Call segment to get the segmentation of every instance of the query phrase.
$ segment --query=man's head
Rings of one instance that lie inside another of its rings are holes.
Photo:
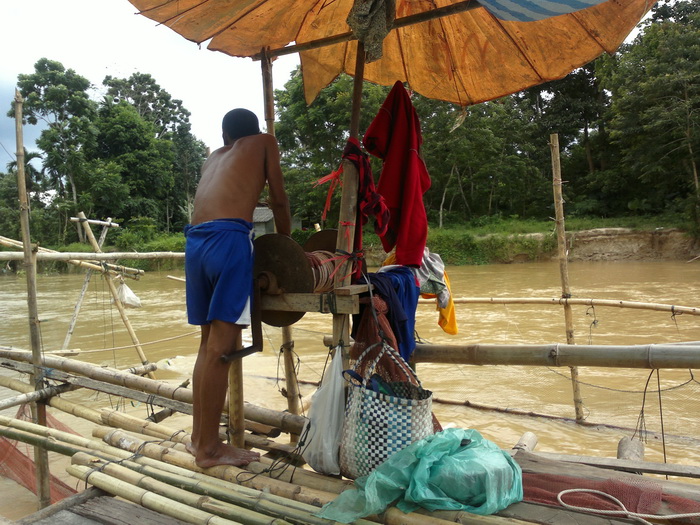
[[[222,126],[224,143],[229,144],[242,137],[259,134],[260,132],[258,118],[254,113],[246,109],[240,108],[229,111],[223,118]]]

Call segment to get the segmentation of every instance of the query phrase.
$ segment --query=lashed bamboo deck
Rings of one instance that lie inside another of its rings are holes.
[[[114,410],[96,411],[53,395],[45,400],[50,407],[87,419],[93,423],[92,437],[83,437],[11,418],[0,417],[0,435],[72,457],[69,473],[96,488],[24,519],[19,523],[84,523],[87,518],[103,523],[176,523],[180,520],[190,523],[303,524],[330,523],[313,515],[321,506],[352,486],[352,481],[317,474],[303,467],[287,466],[299,460],[284,434],[277,441],[259,433],[262,425],[289,434],[299,434],[304,418],[246,404],[245,413],[248,428],[257,429],[245,433],[246,446],[262,451],[263,459],[245,469],[226,466],[199,469],[185,447],[191,437],[181,429],[145,421]],[[47,365],[68,384],[113,393],[127,397],[149,396],[154,404],[191,413],[191,391],[134,374],[148,372],[144,367],[129,371],[120,371],[47,355]],[[604,517],[543,505],[525,502],[512,505],[495,516],[479,516],[462,512],[404,513],[392,506],[380,516],[371,516],[356,523],[419,524],[582,523],[586,524],[631,523],[628,519]],[[538,455],[519,450],[512,452],[525,473],[555,474],[578,477],[583,480],[600,480],[612,478],[641,479],[639,475],[620,471],[661,473],[700,479],[700,468],[611,459]],[[668,493],[695,501],[700,511],[700,485],[653,479]],[[21,371],[31,359],[31,353],[0,348],[0,365]],[[25,392],[33,389],[22,381],[2,379],[3,386]],[[125,513],[116,522],[116,513]],[[104,494],[120,497],[116,501]],[[133,522],[132,516],[143,516]],[[56,521],[59,512],[63,521]]]

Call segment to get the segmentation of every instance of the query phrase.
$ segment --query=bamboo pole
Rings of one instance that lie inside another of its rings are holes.
[[[122,481],[90,468],[77,465],[72,465],[67,468],[68,473],[84,481],[109,493],[127,500],[159,513],[191,523],[203,525],[240,525],[240,522],[228,520],[215,515],[189,506]]]
[[[453,298],[454,304],[492,304],[505,305],[512,304],[535,305],[551,305],[556,306],[565,305],[569,305],[573,306],[577,305],[593,307],[612,307],[660,311],[669,312],[673,314],[677,314],[700,315],[700,307],[681,306],[659,303],[650,303],[630,301],[612,300],[585,298],[537,298],[533,297],[525,298],[502,297],[471,297],[469,298]],[[426,304],[435,305],[435,299],[420,299],[418,304]]]
[[[141,346],[137,336],[129,320],[124,307],[120,299],[116,288],[110,276],[107,272],[103,272],[103,278],[106,282],[113,298],[115,304],[140,359],[143,365],[150,364]],[[78,217],[83,220],[82,225],[89,241],[96,253],[101,253],[101,249],[93,233],[85,215],[83,212],[79,212]],[[147,373],[152,380],[156,378],[154,372]]]
[[[102,271],[103,269],[100,265],[93,263],[87,262],[83,259],[98,259],[102,257],[106,260],[115,259],[114,254],[87,254],[83,252],[69,253],[62,253],[38,246],[36,256],[40,260],[64,260],[68,263],[77,266]],[[138,279],[145,271],[111,264],[105,264],[112,275],[122,275],[134,279]],[[23,243],[0,235],[0,245],[8,247],[20,248],[24,249]],[[0,252],[0,260],[4,259],[4,254],[11,254],[10,260],[14,260],[20,257],[14,252]],[[73,260],[76,256],[79,259]]]
[[[63,445],[71,456],[84,449],[107,460],[114,458],[121,459],[120,463],[127,467],[169,483],[176,479],[178,486],[185,486],[195,492],[214,495],[214,491],[218,492],[216,496],[239,504],[248,505],[253,510],[261,510],[268,503],[284,512],[283,516],[293,516],[290,510],[299,510],[309,513],[319,510],[316,506],[282,497],[269,492],[265,492],[227,481],[179,466],[141,455],[135,456],[128,451],[113,447],[101,441],[91,440],[71,434],[41,427],[27,422],[0,417],[0,424],[7,424],[39,435],[52,437],[54,442],[60,440],[72,443],[75,448],[71,449]],[[311,517],[310,523],[328,523],[327,520]],[[369,525],[364,519],[355,523]],[[125,433],[120,432],[121,439],[125,439]]]
[[[46,249],[39,248],[39,252],[36,256],[37,260],[46,261],[63,261],[88,267],[94,270],[102,270],[96,265],[88,266],[88,263],[76,264],[83,261],[109,261],[121,259],[148,259],[161,258],[184,259],[184,252],[119,252],[99,253],[42,251]],[[21,259],[21,252],[0,252],[0,260],[17,260]],[[136,273],[141,274],[145,273],[144,271],[120,266],[108,265],[114,272],[119,274],[124,270],[130,270],[130,273]]]
[[[44,388],[40,390],[36,390],[31,392],[22,394],[0,401],[0,410],[2,410],[27,403],[33,403],[38,401],[42,401],[49,398],[64,392],[71,390],[75,388],[73,385],[58,385]]]
[[[127,372],[55,356],[44,356],[44,366],[81,374],[94,379],[135,389],[191,404],[193,400],[192,395],[192,390],[172,385],[162,381],[154,380],[144,377],[135,376]],[[244,405],[244,414],[247,419],[278,428],[291,433],[301,433],[306,420],[306,418],[285,412],[281,412],[257,406],[247,402]],[[31,362],[31,353],[17,350],[0,345],[0,359],[10,359],[25,362]]]
[[[282,327],[282,350],[284,358],[286,388],[289,412],[296,415],[301,414],[297,379],[295,369],[293,365],[292,351],[294,344],[293,335],[291,326]],[[272,67],[272,62],[263,49],[261,53],[262,56],[261,63],[265,111],[266,129],[268,134],[275,135],[275,112],[273,82]],[[298,434],[290,434],[290,440],[295,443],[298,439]]]
[[[685,369],[700,369],[700,345],[653,344],[628,346],[614,345],[579,345],[557,344],[529,345],[495,345],[491,344],[451,345],[418,344],[412,356],[412,362],[421,363],[428,363],[486,365],[510,365],[555,367],[566,366],[586,366],[595,367],[657,369],[662,368]]]
[[[72,458],[72,464],[98,470],[116,479],[193,508],[208,512],[226,519],[231,519],[246,525],[292,525],[288,522],[277,518],[272,518],[263,514],[216,498],[209,495],[199,495],[169,484],[115,463],[102,461],[84,453],[77,453]]]
[[[150,423],[128,415],[103,408],[103,423],[113,428],[101,427],[96,428],[92,431],[94,436],[116,444],[117,439],[125,435],[124,431],[182,444],[191,442],[191,435],[163,425]],[[266,469],[270,466],[268,458],[262,458],[260,462],[254,462],[246,466],[246,470],[256,474],[262,474],[266,476],[274,477],[279,480],[289,482],[293,480],[308,488],[330,492],[339,493],[346,489],[352,482],[330,478],[317,473],[301,469],[291,470],[287,472],[270,472]],[[137,434],[129,439],[141,439]]]
[[[202,469],[197,466],[192,455],[168,448],[127,435],[117,429],[102,437],[107,443],[132,452],[137,452],[148,457],[197,472],[204,472],[208,475],[260,490],[266,490],[287,498],[317,506],[321,506],[335,498],[338,494],[325,491],[314,489],[295,483],[290,483],[269,477],[258,475],[234,466],[221,465]]]
[[[111,218],[108,218],[107,221],[95,220],[91,219],[87,219],[87,222],[91,225],[95,225],[102,226],[108,228],[118,228],[120,224],[112,222]],[[70,220],[72,222],[83,222],[79,217],[71,217]]]
[[[571,297],[568,273],[568,250],[566,244],[565,221],[563,207],[563,198],[559,147],[558,134],[550,134],[550,145],[552,161],[553,183],[553,191],[555,210],[555,217],[561,284],[562,288],[562,298],[567,299]],[[575,366],[570,368],[576,421],[584,421],[583,401],[578,380],[578,370]],[[564,303],[564,312],[567,344],[575,345],[572,310],[570,304]]]
[[[282,331],[283,337],[282,349],[284,364],[286,387],[286,395],[289,412],[296,415],[301,414],[301,397],[298,385],[296,370],[294,363],[294,342],[292,338],[292,334],[291,327],[283,327]],[[290,436],[290,441],[295,444],[299,438],[299,434],[293,432]]]
[[[59,410],[96,423],[101,423],[100,414],[96,410],[71,402],[59,397],[52,397],[47,402],[48,405]],[[32,387],[23,382],[0,375],[0,386],[20,392],[27,393],[33,391]]]
[[[68,348],[78,317],[82,304],[85,295],[94,270],[90,269],[87,269],[81,290],[75,305],[73,314],[61,349],[64,350]],[[103,226],[98,243],[101,249],[103,245],[111,224],[111,218],[108,218],[106,223]]]
[[[273,494],[267,493],[187,470],[176,467],[174,471],[164,469],[171,466],[160,462],[155,466],[126,460],[119,463],[120,465],[158,480],[194,493],[205,495],[275,517],[282,518],[287,518],[296,523],[312,525],[328,525],[328,520],[314,516],[318,511],[318,507],[280,497]],[[89,456],[85,454],[76,454],[73,458],[76,463],[89,465],[94,463],[88,463]],[[365,520],[357,520],[356,524],[369,525],[373,523]]]
[[[27,283],[27,296],[29,329],[32,351],[34,369],[31,379],[35,390],[42,390],[44,381],[41,366],[42,359],[36,286],[36,267],[35,250],[31,244],[29,209],[29,202],[26,187],[23,136],[23,99],[18,89],[15,89],[15,105],[17,181],[20,209],[20,220],[23,248],[23,257]],[[49,465],[46,451],[35,447],[34,452],[37,486],[37,493],[40,509],[50,505]],[[41,425],[46,425],[46,404],[33,402],[31,406],[33,420]]]
[[[265,47],[261,52],[261,65],[263,86],[264,102],[264,116],[266,123],[266,130],[268,134],[275,135],[275,112],[273,86],[272,65],[271,58],[267,55]]]
[[[408,26],[429,21],[474,9],[480,7],[480,3],[469,0],[460,2],[395,19],[392,25],[392,29]],[[280,48],[272,49],[266,49],[266,53],[269,58],[273,58],[290,54],[299,53],[308,50],[316,49],[354,40],[357,38],[351,31],[299,44],[289,45]],[[251,56],[253,60],[262,60],[262,53],[260,54]]]

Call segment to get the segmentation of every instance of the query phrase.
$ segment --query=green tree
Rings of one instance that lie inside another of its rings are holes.
[[[71,69],[66,69],[61,63],[43,58],[34,65],[35,73],[18,75],[18,87],[24,99],[24,122],[35,125],[42,121],[46,128],[42,130],[36,145],[44,152],[44,170],[59,200],[71,200],[72,206],[67,212],[77,212],[78,196],[90,172],[90,168],[86,161],[85,150],[95,138],[95,129],[92,123],[95,117],[96,105],[88,96],[89,81]],[[13,108],[8,115],[14,116],[14,101]],[[82,237],[82,229],[78,228],[78,235]],[[65,238],[65,228],[61,236]]]
[[[611,135],[620,147],[623,165],[631,177],[638,180],[636,196],[627,204],[632,210],[657,212],[678,207],[680,203],[690,202],[697,225],[700,194],[698,167],[700,155],[700,2],[663,3],[655,12],[656,22],[647,25],[634,42],[619,57],[608,84],[613,93]]]
[[[101,104],[96,125],[98,132],[95,148],[91,151],[93,161],[101,161],[97,164],[99,179],[91,188],[115,187],[114,195],[122,195],[128,192],[129,199],[113,204],[127,217],[151,217],[161,228],[167,223],[166,214],[167,200],[174,183],[173,171],[174,159],[172,143],[168,140],[156,138],[152,123],[142,118],[134,107],[123,101],[117,103],[108,98]],[[115,174],[120,176],[123,187],[119,187]],[[112,200],[112,196],[102,196],[99,198]],[[96,196],[92,195],[91,203],[97,202]]]
[[[285,90],[276,90],[275,95],[279,117],[275,132],[280,145],[286,187],[295,215],[313,223],[320,221],[328,189],[327,185],[313,188],[317,180],[337,169],[340,164],[342,152],[349,137],[350,116],[352,105],[352,78],[342,74],[329,86],[323,90],[311,105],[307,105],[304,98],[301,72],[297,69],[285,85]],[[388,91],[385,87],[364,83],[360,129],[361,136],[376,114]],[[336,211],[340,191],[336,191],[335,205],[331,207],[331,218]]]
[[[136,73],[125,79],[106,76],[103,82],[108,88],[107,97],[116,102],[126,102],[134,108],[140,117],[152,124],[156,139],[170,141],[172,148],[174,166],[172,171],[173,179],[172,184],[167,187],[167,194],[163,198],[164,209],[163,213],[165,230],[170,232],[171,226],[180,229],[190,220],[193,201],[202,166],[206,156],[206,146],[192,134],[189,119],[190,113],[183,105],[181,100],[175,99],[157,83],[150,74]]]

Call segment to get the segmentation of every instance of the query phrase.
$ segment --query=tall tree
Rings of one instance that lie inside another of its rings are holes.
[[[134,73],[128,79],[106,76],[103,82],[108,88],[107,98],[117,102],[125,102],[131,105],[144,120],[152,123],[156,139],[168,139],[173,147],[173,183],[169,187],[163,202],[164,208],[165,228],[168,232],[173,227],[182,228],[190,219],[192,205],[202,165],[206,157],[206,146],[192,134],[189,119],[190,113],[183,105],[181,100],[175,99],[167,91],[162,88],[150,74]]]
[[[633,207],[656,212],[675,207],[689,199],[696,221],[699,221],[700,191],[699,171],[700,157],[700,1],[662,4],[655,12],[656,22],[647,25],[629,48],[621,54],[608,85],[613,94],[611,134],[620,147],[624,166],[629,173],[639,181],[637,198],[629,204]]]
[[[61,199],[70,198],[73,204],[72,212],[77,212],[79,188],[89,174],[90,170],[85,157],[85,148],[95,139],[95,129],[92,123],[95,117],[96,105],[88,96],[89,81],[71,69],[67,69],[59,62],[43,58],[34,65],[35,71],[31,74],[19,74],[18,79],[18,87],[24,99],[24,121],[34,125],[42,121],[46,127],[41,133],[36,145],[44,151],[44,167]],[[82,237],[82,229],[78,228],[78,235]]]

